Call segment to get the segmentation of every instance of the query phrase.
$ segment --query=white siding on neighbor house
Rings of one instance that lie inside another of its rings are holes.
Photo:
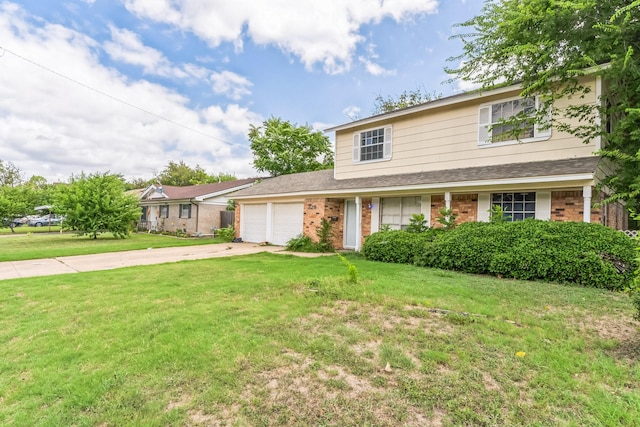
[[[350,128],[336,132],[336,148],[335,175],[337,179],[343,179],[461,168],[592,156],[596,149],[595,143],[585,144],[575,138],[554,129],[549,139],[524,143],[499,144],[482,146],[478,144],[478,112],[481,105],[517,96],[518,91],[511,93],[488,97],[440,108],[404,115],[390,119],[381,118],[379,122],[366,124],[360,127]],[[387,161],[377,161],[353,163],[353,155],[354,133],[364,130],[389,125],[393,126],[392,158]],[[594,89],[582,102],[592,104],[596,102],[595,78],[592,84]],[[569,104],[568,100],[561,100],[555,105],[560,108]]]
[[[267,204],[244,204],[241,208],[241,237],[243,241],[259,243],[267,241]]]
[[[267,241],[276,245],[285,245],[291,239],[303,233],[303,225],[304,203],[273,203],[272,228],[272,235],[270,239],[267,235]]]

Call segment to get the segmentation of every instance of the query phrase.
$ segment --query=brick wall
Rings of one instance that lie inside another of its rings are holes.
[[[454,214],[458,215],[457,219],[457,223],[470,222],[476,222],[478,219],[478,194],[453,194],[452,196],[451,207]]]
[[[457,223],[470,222],[474,222],[478,220],[478,194],[452,194],[451,207],[454,214],[458,215],[457,219]],[[446,207],[444,195],[431,195],[431,206],[430,223],[432,227],[443,227],[443,225],[437,222],[437,219],[440,215],[440,210]]]
[[[333,233],[332,242],[335,248],[341,248],[343,240],[344,216],[344,203],[339,199],[310,198],[304,200],[303,227],[303,233],[311,238],[313,242],[318,242],[317,230],[321,223],[322,218],[329,220],[333,217],[337,217],[338,221],[332,221],[333,227]]]
[[[369,199],[362,199],[362,220],[361,218],[362,226],[362,243],[364,243],[364,239],[371,234],[371,211],[372,211],[371,207],[372,199],[368,198]]]
[[[440,214],[439,215],[439,211],[446,206],[444,198],[444,195],[431,195],[431,208],[430,221],[431,227],[442,227],[444,226],[437,222],[437,218]]]
[[[240,237],[240,226],[241,210],[241,206],[238,202],[235,207],[234,230],[235,228],[235,237],[238,238]]]
[[[563,222],[570,221],[583,221],[584,205],[583,190],[574,190],[572,191],[555,191],[551,193],[551,220]],[[603,221],[601,210],[592,208],[591,211],[591,223],[602,223]]]

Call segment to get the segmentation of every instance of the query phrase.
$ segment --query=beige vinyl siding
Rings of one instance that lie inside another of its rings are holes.
[[[585,144],[571,136],[553,129],[551,138],[543,141],[483,146],[478,146],[478,112],[480,105],[516,96],[517,92],[486,98],[443,108],[423,111],[415,114],[398,117],[390,121],[382,120],[378,123],[336,132],[336,179],[343,179],[402,173],[408,173],[513,163],[541,161],[590,156],[595,150],[595,143]],[[390,124],[393,126],[393,155],[390,161],[354,164],[352,160],[353,133]],[[595,103],[595,91],[584,102]],[[563,100],[557,106],[561,108],[567,101]]]

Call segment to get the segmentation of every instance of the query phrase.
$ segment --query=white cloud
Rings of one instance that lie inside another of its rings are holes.
[[[356,106],[349,106],[341,111],[341,112],[352,120],[358,120],[360,117],[361,112],[361,108]]]
[[[104,42],[103,47],[112,59],[118,61],[128,64],[142,67],[145,74],[183,79],[191,77],[199,78],[203,78],[207,75],[207,70],[194,64],[185,64],[182,68],[173,66],[163,53],[149,46],[145,46],[137,34],[127,29],[117,28],[111,24],[110,28],[112,40]]]
[[[247,95],[251,94],[249,87],[251,87],[252,83],[244,77],[229,71],[225,71],[218,73],[213,73],[210,77],[213,84],[213,89],[216,94],[222,94],[234,100],[238,100]]]
[[[363,63],[367,72],[374,76],[392,76],[396,75],[397,70],[388,70],[366,58],[360,57],[359,59],[361,63]]]
[[[181,159],[192,165],[199,164],[208,171],[232,172],[241,177],[254,175],[250,150],[237,145],[248,146],[241,130],[246,134],[247,123],[255,119],[256,114],[237,106],[227,107],[218,121],[208,118],[209,106],[196,109],[189,107],[189,99],[166,87],[143,80],[133,80],[99,63],[100,44],[93,39],[71,29],[27,16],[19,5],[0,2],[0,38],[6,51],[0,58],[0,140],[3,146],[0,158],[12,162],[24,170],[27,176],[41,175],[52,181],[66,181],[71,174],[111,170],[127,177],[151,177],[152,172],[162,169],[169,161]],[[128,46],[130,50],[122,49],[121,55],[139,48],[145,58],[138,63],[141,67],[166,64],[162,58],[137,44],[135,35],[119,31],[121,46]],[[179,123],[180,126],[117,101],[113,97]],[[109,95],[107,96],[89,89],[85,85]],[[38,66],[20,57],[36,62]],[[56,73],[70,77],[65,79]]]
[[[358,45],[366,40],[360,33],[362,25],[379,23],[383,18],[389,18],[397,22],[406,22],[421,14],[436,13],[438,0],[403,0],[389,1],[353,0],[346,2],[342,0],[301,0],[294,2],[287,0],[256,1],[252,0],[236,0],[232,2],[222,0],[124,0],[125,5],[130,11],[138,16],[169,24],[183,30],[190,31],[214,47],[224,42],[232,42],[237,50],[242,49],[243,39],[249,36],[256,44],[277,46],[284,52],[294,55],[309,69],[319,62],[326,73],[337,74],[349,70]]]

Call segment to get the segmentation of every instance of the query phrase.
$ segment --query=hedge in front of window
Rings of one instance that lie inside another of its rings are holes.
[[[563,283],[571,283],[620,291],[633,283],[633,271],[638,267],[635,252],[636,242],[620,232],[601,225],[576,222],[552,222],[533,220],[506,223],[464,223],[457,228],[441,235],[433,242],[424,246],[422,252],[415,257],[417,265],[528,280],[542,280]]]
[[[414,263],[414,258],[416,254],[421,253],[423,246],[433,240],[437,234],[442,232],[442,229],[431,228],[424,232],[418,233],[414,233],[401,230],[395,230],[383,231],[372,234],[366,238],[363,246],[362,251],[366,258],[371,260],[394,263]]]

